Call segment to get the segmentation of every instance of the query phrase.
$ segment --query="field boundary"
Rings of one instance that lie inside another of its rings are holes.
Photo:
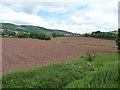
[[[54,42],[58,42],[68,44],[76,45],[87,46],[93,46],[100,47],[113,48],[117,48],[117,46],[111,46],[107,45],[95,44],[84,44],[73,42],[69,42],[61,40],[59,40]]]

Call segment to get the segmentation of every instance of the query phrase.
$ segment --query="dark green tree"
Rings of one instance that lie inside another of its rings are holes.
[[[38,37],[38,34],[33,32],[31,32],[29,36],[30,38],[34,38]]]
[[[116,41],[118,48],[119,51],[120,49],[120,27],[118,30],[118,36]]]
[[[45,40],[45,37],[46,35],[42,33],[38,34],[37,40],[38,39]]]
[[[90,35],[86,33],[85,34],[84,36],[86,37],[90,37]]]
[[[102,33],[99,31],[95,31],[97,32],[93,32],[96,34]]]
[[[16,33],[14,32],[10,32],[9,35],[10,36],[14,37],[15,35],[16,37]]]
[[[57,34],[56,33],[52,33],[52,37],[57,37]]]
[[[47,36],[46,34],[44,39],[46,40],[50,40],[52,38],[48,35]]]
[[[15,36],[18,38],[29,38],[29,35],[26,33],[19,33]]]

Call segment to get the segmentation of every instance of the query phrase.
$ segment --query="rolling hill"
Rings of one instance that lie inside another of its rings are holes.
[[[1,23],[0,24],[2,24],[2,29],[5,30],[13,31],[24,32],[30,32],[43,33],[53,33],[64,34],[68,34],[71,35],[76,33],[72,33],[64,30],[50,29],[48,29],[43,27],[28,25],[17,25],[9,23]]]

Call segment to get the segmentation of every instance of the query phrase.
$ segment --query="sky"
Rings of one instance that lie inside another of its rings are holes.
[[[112,31],[118,28],[118,4],[119,0],[33,0],[20,0],[22,1],[14,0],[1,0],[0,3],[0,22],[7,23],[11,23],[19,25],[31,25],[43,27],[50,29],[55,29],[64,30],[75,33],[81,33],[81,34],[85,33],[89,33],[93,31],[98,31],[98,30],[106,32],[108,31]]]

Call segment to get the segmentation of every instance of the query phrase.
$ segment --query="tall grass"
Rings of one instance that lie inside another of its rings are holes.
[[[102,70],[88,73],[83,79],[79,80],[77,80],[67,85],[66,88],[118,88],[118,69],[116,68],[113,69],[113,68],[110,69]]]

